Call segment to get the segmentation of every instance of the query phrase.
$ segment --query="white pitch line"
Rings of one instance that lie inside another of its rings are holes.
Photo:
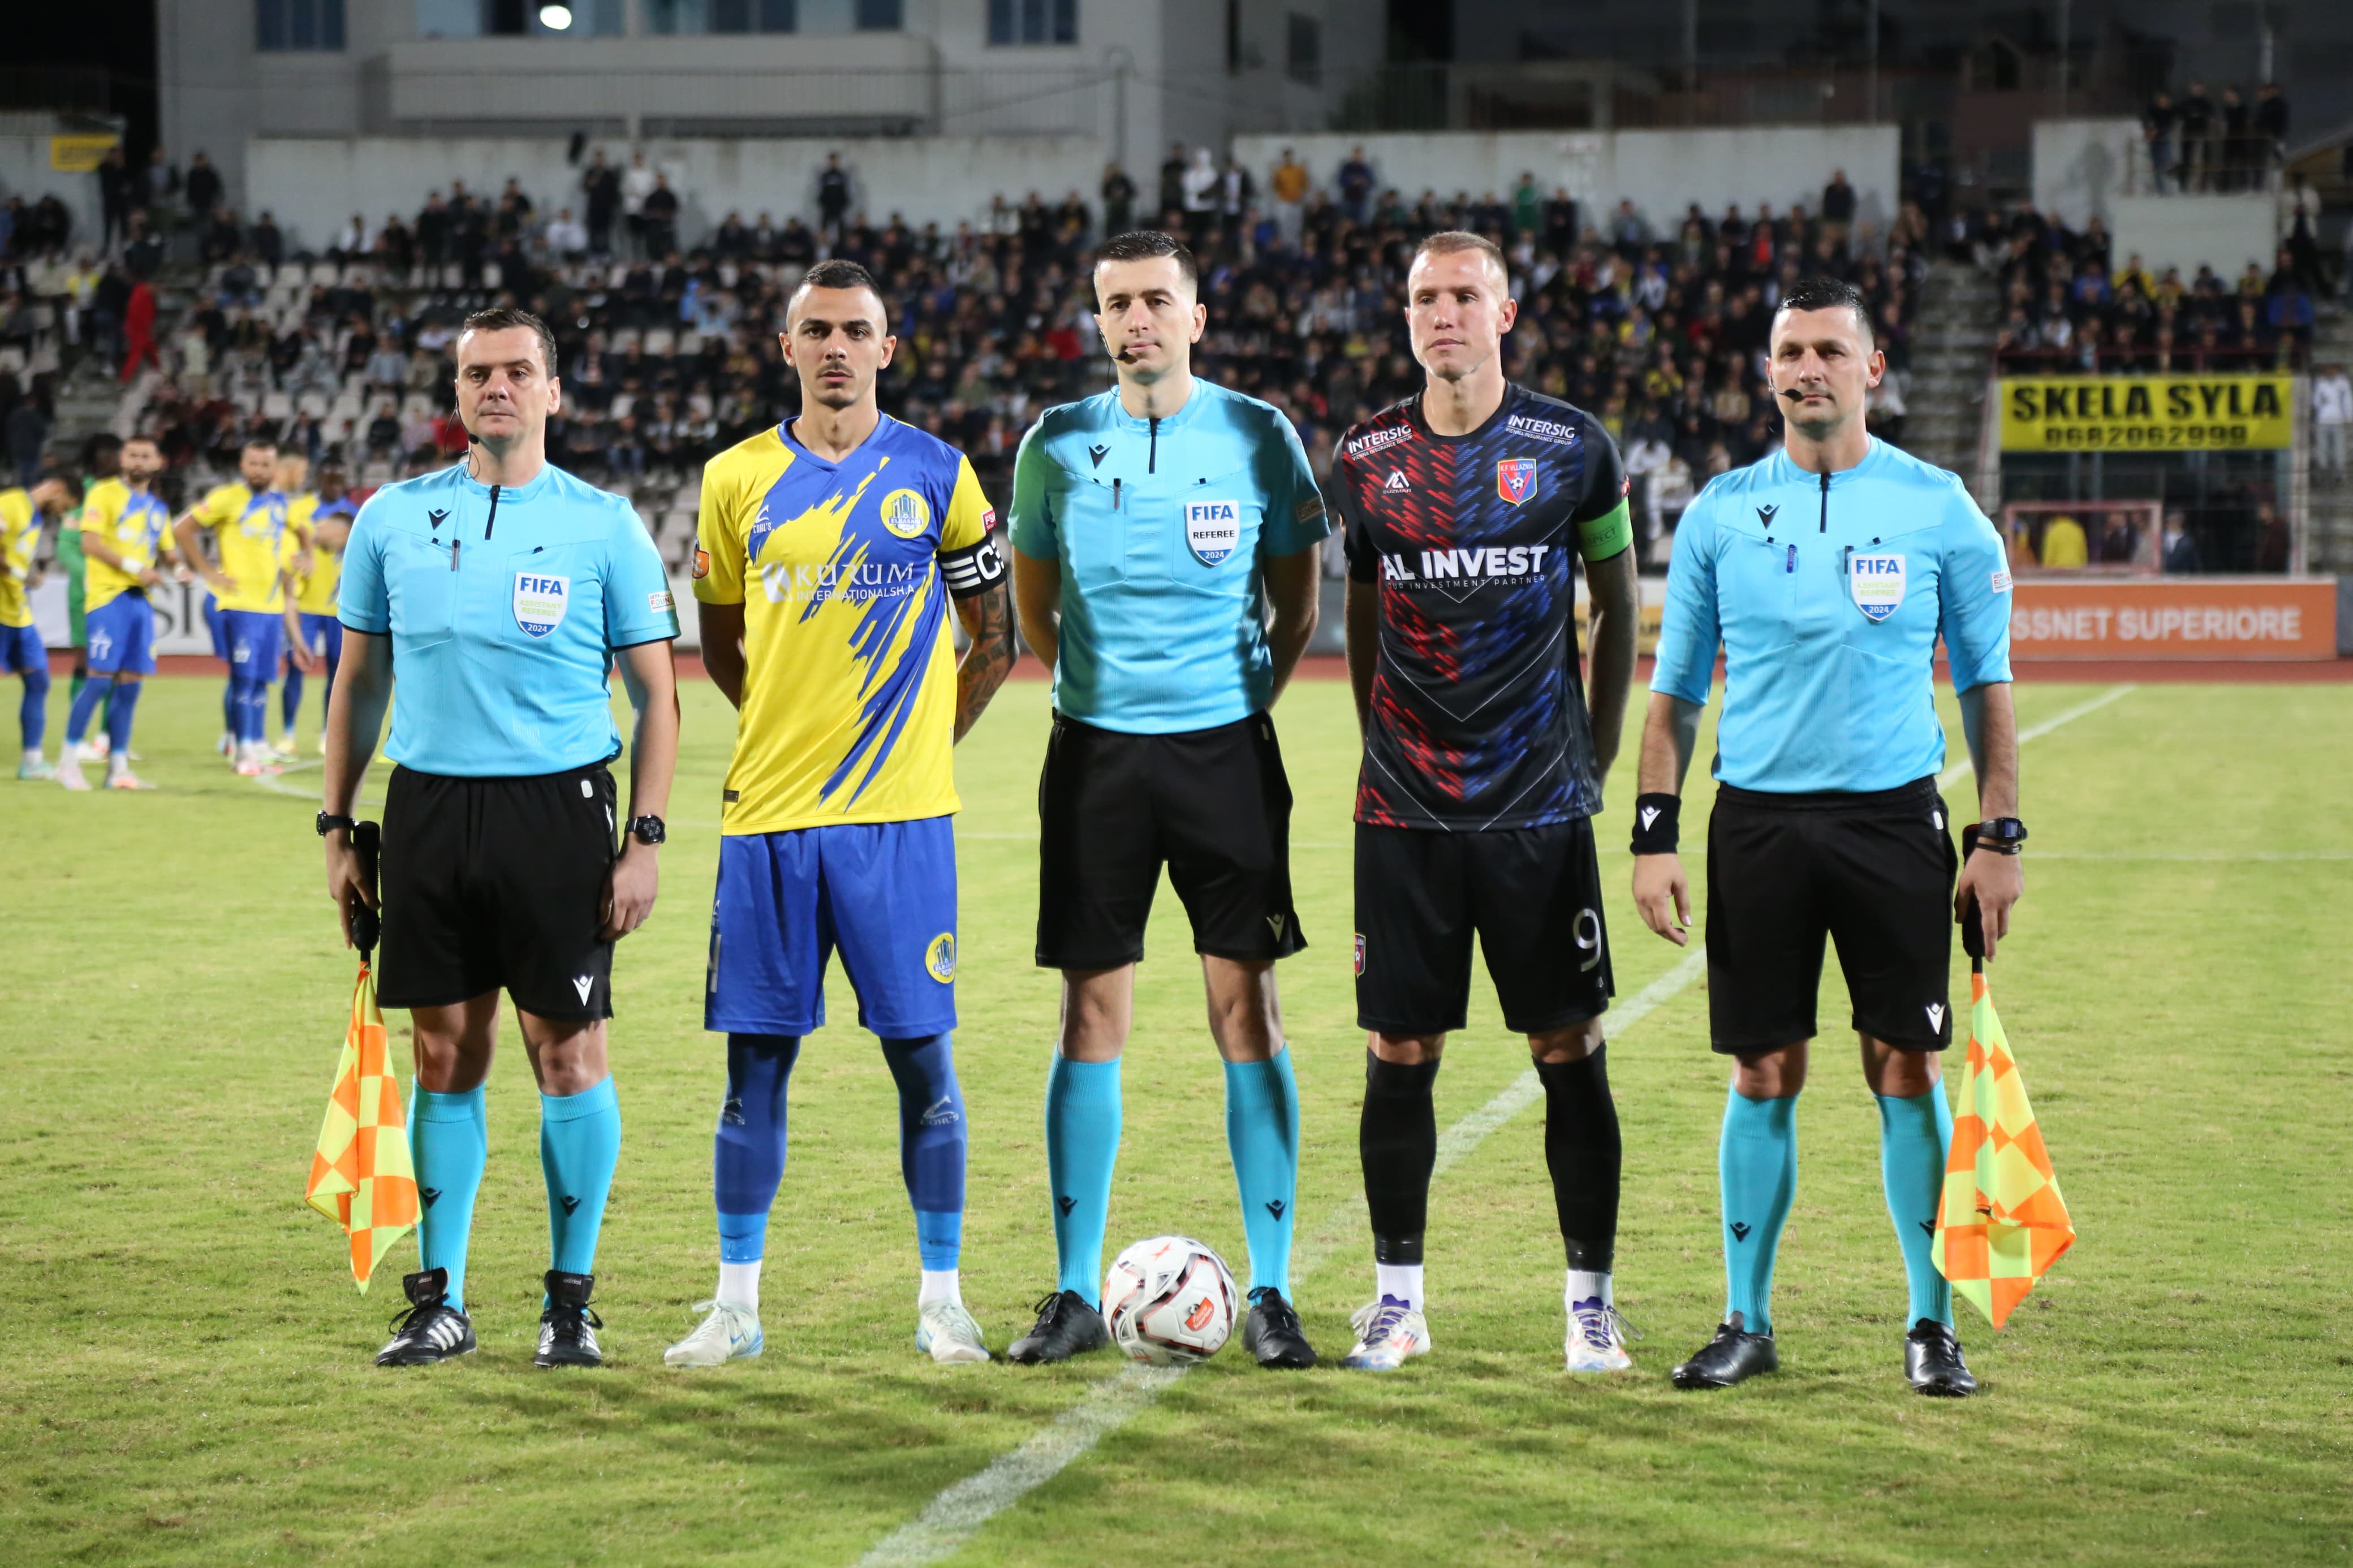
[[[2076,705],[2021,732],[2017,738],[2020,744],[2036,739],[2111,703],[2137,689],[2136,683],[2125,683],[2114,687],[2101,695]],[[1972,763],[1965,756],[1963,760],[1945,771],[1937,779],[1938,788],[1947,787],[1973,773]]]
[[[1186,1369],[1132,1366],[1099,1382],[1077,1404],[1043,1430],[978,1473],[941,1491],[921,1515],[881,1541],[860,1560],[861,1567],[934,1563],[960,1550],[992,1518],[1014,1505],[1139,1415],[1184,1375]],[[1531,1067],[1480,1108],[1449,1128],[1439,1139],[1433,1178],[1472,1152],[1491,1134],[1542,1096],[1541,1081]],[[1620,1037],[1705,972],[1704,953],[1697,950],[1608,1015],[1611,1035]],[[1365,1204],[1360,1196],[1345,1204],[1303,1241],[1293,1258],[1294,1272],[1303,1277],[1319,1266],[1338,1244],[1361,1230]]]

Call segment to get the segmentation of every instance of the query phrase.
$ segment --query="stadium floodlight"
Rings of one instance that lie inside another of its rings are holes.
[[[565,31],[569,29],[574,20],[573,12],[569,7],[562,5],[547,5],[539,8],[538,16],[541,25],[551,31]]]

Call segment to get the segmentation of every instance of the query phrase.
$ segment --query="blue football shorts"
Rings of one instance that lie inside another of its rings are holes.
[[[882,1038],[920,1038],[954,1029],[957,898],[952,816],[894,823],[829,826],[766,834],[723,836],[706,978],[705,1027],[713,1031],[805,1036],[825,1022],[823,983],[828,962],[837,950],[860,1002],[860,1024]]]
[[[92,674],[150,674],[155,671],[153,608],[142,592],[128,589],[106,604],[87,613],[88,666]]]
[[[267,682],[276,679],[285,640],[283,616],[278,613],[225,610],[219,615],[231,673]]]
[[[0,672],[23,674],[47,669],[47,651],[37,626],[27,626],[20,627],[0,626]]]

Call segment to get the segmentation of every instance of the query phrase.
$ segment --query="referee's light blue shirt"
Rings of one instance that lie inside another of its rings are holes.
[[[1120,405],[1117,389],[1048,410],[1024,438],[1018,459],[1008,534],[1020,554],[1060,563],[1061,575],[1060,647],[1053,698],[1059,712],[1101,728],[1144,734],[1191,731],[1239,721],[1271,701],[1272,668],[1261,618],[1261,561],[1314,548],[1331,530],[1303,445],[1289,421],[1272,405],[1198,379],[1183,408],[1156,421],[1133,417]]]
[[[466,777],[521,777],[565,772],[608,760],[621,749],[607,680],[613,650],[678,636],[677,614],[659,553],[628,503],[551,466],[522,488],[501,487],[492,516],[492,489],[468,476],[462,464],[377,490],[358,512],[346,547],[338,598],[338,617],[348,629],[392,637],[396,687],[387,757],[421,773]]]
[[[2010,679],[2010,577],[2001,540],[1956,477],[1873,438],[1863,462],[1824,481],[1780,453],[1714,479],[1683,514],[1676,531],[1651,689],[1698,704],[1708,700],[1719,641],[1727,668],[1714,776],[1736,787],[1778,794],[1886,790],[1943,771],[1947,747],[1933,700],[1934,656],[1941,636],[1958,692]]]

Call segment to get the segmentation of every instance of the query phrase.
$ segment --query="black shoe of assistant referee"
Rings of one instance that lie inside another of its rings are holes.
[[[1778,1370],[1778,1353],[1772,1334],[1746,1332],[1742,1314],[1736,1311],[1719,1327],[1711,1342],[1670,1373],[1674,1386],[1685,1389],[1722,1388],[1731,1386],[1757,1374]]]
[[[1977,1383],[1963,1361],[1962,1348],[1949,1325],[1922,1317],[1905,1335],[1905,1363],[1906,1377],[1916,1393],[1930,1397],[1966,1397],[1975,1393]]]
[[[1316,1365],[1318,1356],[1306,1339],[1297,1312],[1277,1289],[1264,1286],[1250,1292],[1250,1307],[1243,1328],[1242,1345],[1266,1369],[1306,1369]]]
[[[1013,1342],[1007,1352],[1008,1360],[1026,1365],[1061,1362],[1072,1356],[1109,1346],[1110,1335],[1102,1313],[1073,1290],[1056,1290],[1036,1303],[1037,1319],[1029,1333]]]
[[[447,1303],[448,1269],[435,1268],[404,1276],[403,1290],[411,1306],[393,1320],[394,1337],[376,1355],[375,1365],[390,1367],[426,1366],[476,1351],[477,1342],[469,1317]]]
[[[543,1313],[534,1365],[544,1368],[566,1366],[602,1366],[602,1355],[595,1331],[604,1325],[589,1306],[595,1276],[550,1270],[544,1277],[543,1287],[549,1304]]]

